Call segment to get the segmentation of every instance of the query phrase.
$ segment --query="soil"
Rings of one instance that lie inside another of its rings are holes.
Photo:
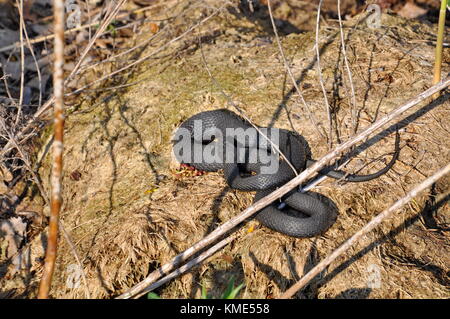
[[[315,159],[327,153],[327,114],[317,71],[312,22],[298,23],[301,13],[291,20],[290,8],[282,15],[284,3],[276,7],[275,13],[282,35],[282,45],[317,125],[312,124],[308,111],[300,101],[286,72],[268,21],[236,2],[180,40],[169,44],[140,67],[91,91],[85,91],[68,111],[65,134],[64,204],[61,220],[73,243],[86,275],[86,284],[72,285],[78,265],[68,241],[61,238],[51,295],[55,298],[111,298],[123,293],[160,266],[250,205],[254,194],[236,191],[227,187],[221,172],[199,175],[181,172],[171,153],[173,132],[183,120],[201,111],[230,107],[221,91],[225,91],[255,124],[293,130],[306,137]],[[392,123],[361,146],[362,151],[347,164],[345,170],[362,174],[378,170],[388,162],[394,148],[394,129],[400,129],[401,154],[393,169],[378,179],[362,184],[343,183],[327,180],[314,189],[331,199],[339,209],[337,221],[324,235],[313,238],[296,239],[271,231],[252,219],[241,226],[234,241],[198,267],[155,291],[163,298],[200,298],[202,286],[216,298],[222,294],[231,278],[245,285],[238,298],[276,298],[316,264],[384,209],[450,160],[448,92],[436,100],[419,105],[399,122]],[[356,110],[350,98],[350,86],[343,58],[338,24],[331,19],[320,23],[320,60],[327,96],[332,109],[333,127],[331,138],[334,146],[431,86],[436,26],[419,20],[409,20],[390,13],[382,13],[380,29],[368,28],[364,14],[356,12],[344,24],[347,53],[355,88]],[[302,298],[450,298],[449,264],[450,177],[446,177],[411,202],[334,262],[295,297]],[[13,264],[2,264],[0,297],[33,297],[42,271],[42,261],[46,238],[41,230],[30,234],[33,240],[25,246],[27,266],[16,272]],[[181,15],[170,24],[169,35],[173,38],[211,13],[211,8],[179,6],[172,10]],[[36,140],[36,159],[43,158],[39,171],[44,187],[49,188],[50,156],[44,155],[49,143],[50,127]],[[23,184],[22,188],[28,196],[22,203],[22,211],[38,206],[48,216],[48,208]],[[160,48],[167,38],[144,47],[141,57]],[[450,52],[444,51],[444,75],[450,71]],[[214,84],[206,70],[202,52],[212,73],[221,87]],[[346,11],[357,10],[350,2],[343,1]],[[33,228],[46,223],[34,221]]]

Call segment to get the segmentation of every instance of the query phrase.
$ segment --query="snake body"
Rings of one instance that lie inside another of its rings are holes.
[[[257,191],[254,200],[255,202],[264,197],[296,176],[295,172],[300,173],[314,162],[311,158],[311,153],[307,142],[302,136],[294,132],[282,129],[274,129],[266,130],[262,127],[255,126],[259,131],[254,130],[252,125],[236,114],[226,109],[219,109],[199,113],[184,121],[175,133],[174,144],[174,155],[180,163],[188,164],[199,170],[212,172],[223,169],[225,179],[230,187],[236,189],[244,191]],[[310,237],[318,235],[326,231],[336,220],[338,209],[332,201],[321,194],[310,192],[303,193],[297,190],[293,190],[278,200],[258,212],[255,217],[260,223],[269,228],[292,237]],[[398,155],[398,150],[390,163],[383,169],[376,173],[368,175],[349,175],[344,172],[326,169],[319,172],[328,176],[354,182],[366,181],[377,177],[385,173],[394,163]],[[264,171],[265,166],[258,156],[256,161],[248,161],[255,150],[264,154],[269,159],[278,161],[278,169],[274,171]],[[215,150],[210,153],[217,160],[208,162],[197,156],[200,152]],[[230,129],[242,132],[241,136],[226,134]],[[234,151],[234,158],[227,158],[230,149]],[[245,132],[254,132],[243,137]],[[278,152],[283,153],[284,159]],[[190,153],[183,153],[188,149]],[[272,141],[274,147],[268,140]]]

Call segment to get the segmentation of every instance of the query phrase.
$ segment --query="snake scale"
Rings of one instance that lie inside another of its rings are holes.
[[[225,179],[231,188],[244,191],[256,191],[254,202],[264,197],[296,176],[295,172],[300,173],[315,161],[311,159],[311,153],[307,142],[301,135],[288,130],[255,126],[258,130],[244,119],[226,108],[198,113],[182,123],[175,133],[173,141],[174,145],[174,154],[178,162],[190,165],[199,170],[211,172],[223,169]],[[263,225],[278,232],[294,237],[310,237],[318,235],[326,231],[336,221],[338,209],[335,204],[328,198],[320,194],[312,192],[304,192],[294,189],[281,198],[258,212],[255,218]],[[375,173],[367,175],[354,175],[330,169],[323,169],[318,173],[351,182],[362,182],[376,178],[387,172],[393,166],[399,155],[399,138],[396,134],[396,150],[390,162],[382,169]],[[277,165],[277,169],[270,171],[267,164],[269,160]],[[209,154],[210,159],[202,157],[205,153]],[[252,151],[256,151],[258,156],[252,157]],[[229,130],[235,134],[227,134]],[[280,156],[279,151],[285,156]]]

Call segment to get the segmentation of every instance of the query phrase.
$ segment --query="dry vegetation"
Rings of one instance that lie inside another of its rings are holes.
[[[302,31],[315,29],[301,26],[297,20],[301,15],[291,7],[297,14],[283,13],[283,5],[275,5],[274,14],[282,36],[281,43],[309,107],[317,119],[317,126],[312,124],[287,75],[265,11],[253,13],[239,1],[231,1],[218,11],[221,1],[173,1],[172,7],[156,6],[136,15],[143,20],[125,43],[134,50],[117,57],[102,55],[101,46],[95,47],[86,64],[68,85],[69,89],[83,89],[70,96],[65,136],[62,221],[81,259],[87,282],[76,289],[66,287],[71,265],[77,265],[71,246],[62,238],[51,296],[57,298],[84,298],[88,289],[92,298],[110,298],[122,293],[160,266],[250,205],[254,194],[228,189],[220,172],[197,176],[180,172],[171,155],[171,134],[182,121],[201,111],[227,107],[227,102],[207,73],[199,47],[200,42],[210,70],[223,88],[256,124],[295,130],[307,139],[315,159],[328,152],[327,140],[316,131],[328,132],[328,120],[315,63],[315,32],[293,33],[292,28]],[[340,210],[337,222],[321,237],[296,240],[271,231],[251,220],[240,229],[234,241],[194,270],[156,290],[164,298],[199,297],[202,285],[219,297],[232,276],[246,284],[239,298],[270,298],[278,296],[347,238],[426,177],[450,161],[450,133],[448,93],[433,103],[418,106],[400,123],[401,155],[393,169],[379,179],[361,184],[343,184],[328,180],[313,190],[331,198]],[[321,23],[320,44],[322,74],[332,113],[332,145],[346,140],[358,131],[431,85],[436,26],[383,13],[381,29],[368,29],[363,13],[344,22],[347,53],[355,87],[357,109],[353,109],[349,84],[341,49],[339,25],[332,19]],[[418,197],[341,257],[295,297],[300,298],[449,298],[449,234],[450,210],[448,204],[450,177],[446,176],[428,192]],[[42,260],[48,210],[38,188],[29,183],[18,182],[1,197],[5,217],[26,216],[29,229],[19,251],[21,268],[12,256],[0,255],[0,297],[34,297],[42,272]],[[376,171],[388,161],[395,146],[392,127],[367,140],[367,146],[346,167],[348,171],[363,173]],[[30,160],[45,192],[49,188],[50,157],[45,155],[50,142],[50,128],[45,128],[30,146]],[[374,270],[379,272],[382,284],[378,287],[368,285]],[[449,72],[450,55],[447,48],[444,52],[444,75]],[[22,195],[19,203],[14,204],[13,193]],[[107,75],[121,69],[125,70],[114,76]],[[89,84],[105,76],[106,81]],[[8,250],[0,245],[0,253]],[[357,114],[356,124],[351,114]]]

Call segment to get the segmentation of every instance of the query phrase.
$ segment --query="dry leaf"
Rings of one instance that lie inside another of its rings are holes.
[[[424,9],[418,6],[413,3],[409,2],[407,2],[398,12],[399,15],[403,17],[413,19],[411,18],[416,18],[427,13],[427,10]]]
[[[150,31],[153,33],[157,33],[159,30],[159,26],[155,23],[150,23]]]
[[[27,224],[19,217],[14,217],[4,220],[0,220],[0,253],[1,259],[6,258],[12,258],[11,262],[15,267],[14,269],[17,271],[21,269],[25,259],[21,253],[18,253],[23,243],[26,238],[26,232]]]

